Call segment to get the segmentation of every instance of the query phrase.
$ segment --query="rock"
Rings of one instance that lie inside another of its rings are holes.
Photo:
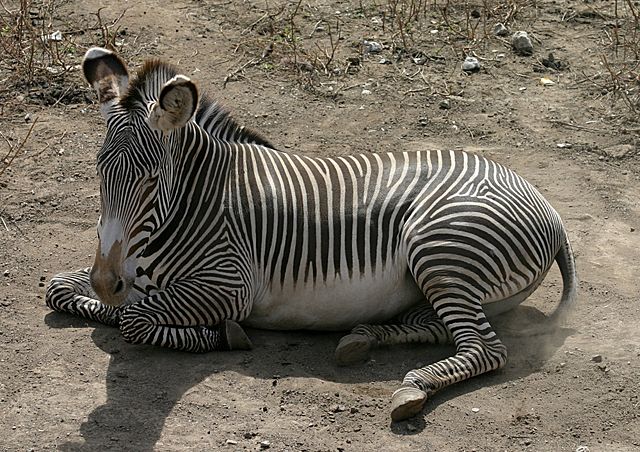
[[[517,54],[525,56],[529,56],[533,54],[533,45],[531,40],[529,37],[527,32],[523,31],[516,31],[512,36],[511,41],[512,47]]]
[[[507,36],[509,32],[508,28],[505,25],[501,23],[496,23],[494,26],[492,31],[495,36]]]
[[[477,58],[469,56],[467,56],[462,64],[462,70],[466,72],[477,72],[480,68],[480,63]]]
[[[633,145],[625,144],[621,144],[613,146],[607,148],[603,151],[606,156],[611,158],[620,159],[630,155],[634,152],[635,148]]]
[[[480,410],[481,409],[475,407],[470,410],[474,413],[478,413]]]
[[[421,127],[426,127],[428,124],[429,123],[428,118],[424,117],[420,117],[422,118],[419,118],[418,123]]]
[[[372,92],[371,91],[367,89],[363,89],[361,92],[362,95],[370,95]]]
[[[268,440],[264,440],[260,442],[260,448],[262,449],[266,449],[270,448],[270,442]]]
[[[237,441],[229,439],[227,439],[225,443],[228,445],[236,445],[238,444]]]
[[[444,99],[446,100],[442,100],[439,104],[439,108],[447,110],[451,108],[451,107],[450,103],[448,99]],[[416,367],[420,368],[423,366],[418,366]]]
[[[601,355],[599,354],[592,356],[591,360],[596,363],[601,363],[603,359]]]
[[[9,270],[5,270],[3,273],[4,278],[5,277],[8,277],[10,275]]]
[[[353,414],[355,414],[359,412],[359,409],[356,407],[351,407],[350,409],[350,413]]]
[[[383,49],[383,45],[375,41],[371,41],[363,40],[363,45],[365,53],[380,53]]]
[[[343,412],[347,410],[347,408],[343,405],[338,405],[336,404],[331,407],[330,411],[334,413]]]
[[[549,53],[547,58],[543,58],[541,62],[542,62],[543,66],[557,71],[561,71],[567,68],[568,66],[566,63],[559,60],[555,59],[553,53]]]

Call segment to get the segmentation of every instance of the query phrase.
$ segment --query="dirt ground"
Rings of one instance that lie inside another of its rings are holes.
[[[565,328],[546,338],[502,335],[511,355],[505,369],[445,389],[432,399],[419,417],[393,425],[389,419],[389,400],[407,370],[452,354],[452,347],[409,346],[376,350],[367,364],[338,369],[331,359],[340,334],[250,331],[254,351],[197,355],[126,344],[116,329],[49,311],[44,304],[45,281],[58,272],[92,265],[99,201],[93,159],[106,131],[93,96],[76,68],[62,78],[0,93],[0,131],[15,146],[38,118],[24,150],[0,179],[0,450],[142,450],[441,451],[625,451],[640,450],[640,129],[628,104],[614,101],[601,55],[611,55],[613,1],[573,1],[501,2],[521,6],[507,24],[513,30],[527,30],[534,38],[534,55],[516,56],[505,39],[492,36],[491,27],[509,8],[498,9],[492,18],[479,5],[475,41],[455,33],[468,31],[462,9],[448,11],[450,24],[435,6],[409,41],[412,52],[399,52],[403,40],[388,14],[389,1],[302,1],[292,23],[289,19],[297,2],[195,0],[171,2],[114,0],[99,13],[131,68],[154,55],[177,64],[215,98],[228,106],[240,121],[261,131],[280,148],[325,155],[427,148],[461,148],[484,154],[514,169],[537,186],[563,216],[575,251],[580,277],[579,301]],[[76,44],[66,57],[76,66],[88,46],[105,43],[95,15],[100,1],[59,1],[54,23]],[[557,270],[516,314],[536,322],[556,305],[561,287]],[[483,68],[467,75],[460,69],[464,51],[475,51]],[[558,72],[541,65],[550,51],[564,65]],[[367,53],[362,40],[381,42],[382,53]],[[7,64],[1,64],[0,79],[8,80]],[[332,62],[329,52],[332,40],[337,47]],[[499,326],[518,320],[513,316],[499,322]],[[543,87],[542,76],[556,83]]]

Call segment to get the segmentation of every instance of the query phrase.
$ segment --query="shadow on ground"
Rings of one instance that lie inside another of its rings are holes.
[[[341,334],[301,332],[274,332],[246,329],[254,344],[254,350],[246,352],[224,352],[199,355],[146,346],[135,346],[125,343],[117,329],[90,322],[88,327],[94,327],[92,338],[96,345],[111,356],[106,378],[107,401],[88,415],[88,420],[81,425],[80,432],[85,444],[69,443],[59,446],[63,450],[104,450],[110,443],[115,448],[124,447],[139,451],[152,450],[159,439],[167,417],[186,392],[210,376],[221,371],[231,371],[259,379],[269,380],[275,377],[311,377],[339,383],[363,383],[394,380],[400,382],[405,373],[419,362],[429,363],[451,355],[454,347],[410,345],[374,350],[375,365],[362,365],[339,369],[333,362],[333,352]],[[524,377],[538,370],[555,352],[574,331],[561,329],[551,336],[524,337],[506,336],[502,338],[510,353],[510,360],[505,369],[452,386],[433,396],[421,415],[411,421],[413,427],[410,432],[404,423],[391,424],[391,430],[398,435],[417,434],[425,428],[424,419],[433,408],[449,400],[482,387],[497,385]],[[44,320],[50,328],[87,327],[87,320],[77,318],[77,323],[67,314],[52,312]],[[519,307],[519,316],[527,318],[545,318],[536,308]]]

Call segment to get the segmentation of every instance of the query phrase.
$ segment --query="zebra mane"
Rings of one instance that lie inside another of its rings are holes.
[[[222,105],[203,94],[200,99],[198,111],[195,116],[195,121],[212,136],[226,141],[242,143],[250,143],[262,145],[276,149],[273,145],[259,133],[240,125]],[[172,78],[182,72],[175,66],[157,59],[146,61],[130,83],[127,91],[121,100],[121,104],[130,111],[142,108],[146,110],[148,103],[157,100],[164,84]]]

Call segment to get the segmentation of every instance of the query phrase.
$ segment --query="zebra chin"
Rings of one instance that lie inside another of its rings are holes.
[[[101,252],[101,248],[99,243],[96,255],[95,260],[90,272],[90,278],[91,286],[102,303],[112,306],[120,306],[128,300],[135,278],[133,272],[128,270],[136,267],[128,260],[123,260],[122,241],[115,241],[106,255]]]

